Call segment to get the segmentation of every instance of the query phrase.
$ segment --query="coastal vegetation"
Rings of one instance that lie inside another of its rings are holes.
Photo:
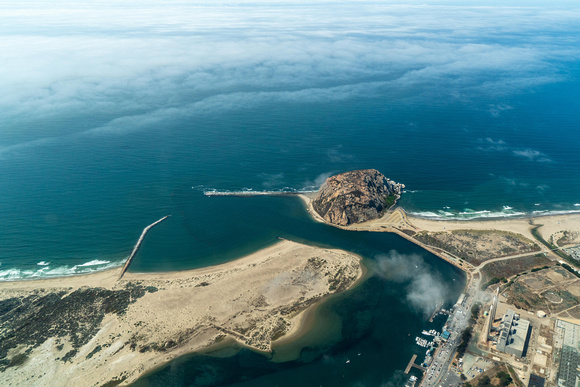
[[[536,268],[540,268],[554,265],[554,262],[550,260],[542,254],[537,254],[510,259],[500,260],[486,264],[481,270],[485,282],[495,278],[505,278],[509,279],[511,277]]]
[[[540,233],[538,229],[544,225],[537,225],[530,230],[532,234],[539,242],[543,244],[551,250],[557,255],[559,256],[569,263],[579,268],[580,264],[570,256],[563,251],[556,245],[554,243],[547,241]]]
[[[499,230],[477,230],[466,229],[462,230],[457,230],[437,232],[433,232],[423,231],[418,233],[413,237],[417,240],[432,247],[439,248],[476,266],[490,259],[512,255],[539,251],[540,247],[535,243],[522,235],[507,231]]]
[[[501,291],[507,298],[507,302],[515,307],[533,312],[542,310],[552,315],[560,315],[564,317],[580,318],[580,310],[578,294],[580,294],[580,279],[560,266],[555,265],[547,268],[539,268],[540,270],[519,275],[512,279],[508,285]]]
[[[345,252],[308,246],[285,240],[249,256],[218,266],[183,272],[147,274],[126,273],[120,281],[118,269],[83,276],[11,283],[0,288],[0,370],[4,384],[25,385],[25,379],[34,378],[42,385],[101,385],[106,374],[110,386],[135,380],[146,371],[175,357],[207,348],[227,338],[258,351],[272,352],[271,343],[291,332],[300,333],[302,312],[327,296],[347,289],[361,277],[363,271],[359,257]]]
[[[385,201],[385,209],[389,209],[390,208],[395,204],[397,200],[397,196],[393,193],[386,196]]]
[[[492,367],[469,382],[464,383],[464,387],[510,387],[512,386],[519,387],[520,385],[519,381],[514,380],[515,375],[509,366],[502,364]]]
[[[83,288],[73,291],[62,290],[54,292],[42,291],[30,295],[9,298],[0,301],[0,325],[2,329],[0,335],[0,371],[22,363],[22,356],[29,353],[50,338],[54,338],[58,341],[65,340],[70,340],[70,350],[60,358],[61,362],[66,362],[97,333],[106,314],[123,315],[129,305],[145,295],[146,291],[144,287],[131,284],[126,289],[112,290],[101,288]],[[17,354],[9,359],[8,352],[22,345],[25,352]]]
[[[477,321],[481,308],[481,303],[474,303],[471,309],[471,314],[468,326],[463,330],[460,343],[457,348],[457,357],[459,358],[463,357],[470,341],[472,337],[473,333],[474,326]]]
[[[500,278],[496,277],[494,277],[482,285],[481,286],[481,290],[485,290],[490,286],[499,283],[501,280],[501,282],[506,283],[508,282],[506,278],[504,277]]]

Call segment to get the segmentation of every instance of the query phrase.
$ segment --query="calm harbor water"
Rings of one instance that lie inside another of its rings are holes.
[[[313,315],[309,332],[301,339],[274,348],[274,360],[289,353],[296,353],[298,358],[283,362],[271,361],[269,357],[239,347],[233,356],[231,350],[205,355],[192,355],[177,360],[138,381],[135,386],[155,386],[164,385],[187,386],[219,385],[236,386],[332,386],[343,385],[374,386],[385,385],[402,386],[406,379],[402,372],[413,354],[417,354],[423,359],[425,350],[414,344],[423,329],[440,329],[446,320],[444,316],[437,317],[432,324],[427,321],[437,301],[445,301],[447,308],[456,301],[465,284],[465,277],[459,270],[413,244],[393,234],[345,231],[317,223],[309,219],[299,199],[290,197],[260,197],[256,198],[212,198],[212,200],[227,200],[263,209],[260,221],[266,231],[263,235],[280,235],[286,238],[319,246],[332,246],[350,251],[365,257],[365,263],[369,270],[369,278],[361,285],[343,294],[335,296],[321,305]],[[153,232],[145,252],[154,247],[149,244],[161,243],[163,235],[170,230],[169,223]],[[249,220],[247,226],[252,229],[253,223]]]

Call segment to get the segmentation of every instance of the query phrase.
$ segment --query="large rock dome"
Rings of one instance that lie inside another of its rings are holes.
[[[343,226],[354,223],[359,223],[377,218],[400,197],[404,185],[392,181],[375,169],[366,169],[347,172],[329,177],[321,187],[312,204],[315,211],[325,220],[330,223]]]

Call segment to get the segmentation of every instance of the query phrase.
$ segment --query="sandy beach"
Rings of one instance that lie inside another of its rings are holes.
[[[342,227],[333,225],[344,229],[370,231],[391,231],[397,229],[422,230],[432,232],[437,232],[468,229],[473,230],[502,230],[517,233],[533,239],[531,229],[537,225],[541,225],[538,230],[544,239],[555,242],[567,231],[569,238],[563,246],[580,243],[580,213],[556,215],[534,216],[528,216],[515,218],[464,220],[434,220],[410,216],[399,206],[395,211],[389,211],[381,218],[362,223]],[[313,219],[320,222],[327,223],[314,210],[311,205],[312,195],[299,195]]]
[[[512,219],[476,220],[457,221],[437,220],[431,220],[408,216],[407,217],[409,223],[419,229],[436,232],[465,229],[482,230],[502,230],[517,233],[533,239],[531,229],[537,225],[541,225],[538,230],[544,239],[555,242],[561,237],[565,231],[569,232],[571,237],[568,244],[575,244],[580,243],[580,214],[566,214],[562,215],[555,215],[527,217]]]
[[[147,371],[184,354],[203,349],[229,338],[259,351],[269,352],[273,341],[290,332],[294,335],[299,331],[304,311],[328,295],[342,291],[352,286],[364,274],[360,258],[343,251],[312,247],[285,240],[248,256],[222,265],[181,272],[140,274],[128,272],[118,281],[119,269],[88,275],[30,281],[0,283],[0,302],[10,310],[1,316],[2,333],[11,340],[3,340],[2,349],[7,363],[0,374],[1,385],[7,386],[39,385],[97,386],[112,381],[123,381],[122,385],[130,383]]]
[[[299,195],[311,217],[316,221],[324,223],[347,230],[358,231],[393,232],[438,256],[468,273],[472,272],[479,262],[474,265],[469,263],[469,259],[462,260],[457,255],[449,253],[449,248],[444,248],[424,243],[415,236],[420,234],[447,238],[447,247],[461,250],[465,248],[466,240],[470,235],[464,236],[462,241],[458,236],[458,231],[466,231],[466,234],[480,232],[483,238],[472,238],[468,241],[474,253],[478,254],[485,251],[486,259],[497,259],[511,255],[516,257],[522,254],[516,252],[510,253],[503,253],[502,248],[514,250],[523,244],[536,245],[534,249],[528,249],[522,252],[526,254],[536,251],[547,254],[554,260],[562,260],[534,237],[532,230],[536,228],[541,237],[550,243],[561,248],[580,244],[580,214],[572,214],[537,216],[531,216],[508,219],[446,220],[435,220],[409,216],[400,206],[388,211],[381,217],[370,221],[342,226],[328,223],[315,211],[312,205],[312,199],[315,194],[310,195]],[[502,233],[506,236],[509,241],[501,241]]]

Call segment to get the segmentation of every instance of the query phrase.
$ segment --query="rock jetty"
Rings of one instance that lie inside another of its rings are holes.
[[[333,224],[344,226],[354,223],[359,223],[378,218],[382,215],[384,211],[394,204],[401,194],[405,186],[390,180],[377,170],[373,169],[367,169],[347,172],[329,177],[321,187],[317,195],[312,202],[313,209],[326,221]]]

